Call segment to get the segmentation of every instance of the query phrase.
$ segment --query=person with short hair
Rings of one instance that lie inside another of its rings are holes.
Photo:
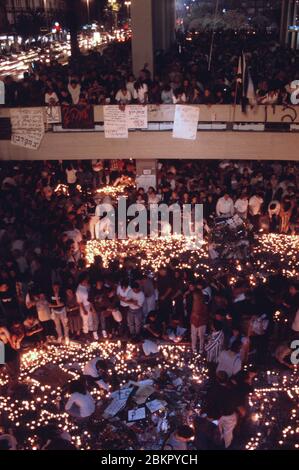
[[[211,363],[217,363],[220,353],[223,349],[224,339],[223,327],[221,322],[215,319],[212,324],[211,333],[208,338],[207,342],[205,346],[205,350],[207,357],[207,361]]]
[[[71,383],[70,386],[70,392],[71,394],[65,406],[65,411],[74,418],[83,419],[89,418],[95,411],[95,402],[93,398],[87,390],[86,387],[85,381],[81,379]]]
[[[190,322],[191,320],[191,336],[192,350],[195,354],[197,351],[197,343],[199,347],[199,352],[202,353],[204,349],[205,335],[207,327],[209,320],[209,316],[208,309],[204,301],[203,294],[201,290],[196,288],[193,293],[193,301]]]
[[[217,216],[222,217],[232,217],[234,214],[234,204],[233,200],[227,192],[225,192],[222,197],[219,198],[216,205],[216,212]]]
[[[141,332],[142,323],[143,315],[143,306],[145,299],[144,293],[142,291],[138,283],[139,282],[133,282],[131,286],[131,292],[128,294],[127,301],[129,305],[128,317],[128,325],[131,336],[135,338],[139,336]]]
[[[93,338],[97,341],[98,340],[97,327],[95,323],[95,315],[93,306],[89,299],[89,290],[90,290],[88,274],[84,272],[80,274],[78,286],[76,292],[77,303],[78,303],[80,310],[80,314],[82,319],[83,327],[83,333],[87,336],[90,330],[93,334]]]
[[[166,441],[164,445],[163,450],[170,451],[184,451],[188,450],[188,443],[194,439],[194,431],[191,427],[184,425],[182,425],[178,427],[176,431],[174,431]]]
[[[51,312],[55,325],[59,343],[62,343],[63,337],[65,338],[65,342],[68,343],[69,341],[69,328],[67,314],[65,306],[65,300],[61,285],[56,281],[52,286],[49,303],[50,303]]]
[[[226,372],[229,378],[237,374],[242,368],[242,363],[240,353],[242,345],[241,341],[237,340],[230,346],[230,349],[221,351],[218,360],[218,364],[216,372],[221,371]]]

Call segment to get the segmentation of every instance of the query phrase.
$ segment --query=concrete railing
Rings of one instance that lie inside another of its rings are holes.
[[[260,105],[253,108],[248,107],[246,113],[243,112],[240,105],[235,106],[231,105],[198,105],[200,112],[199,122],[204,123],[230,123],[234,122],[239,123],[272,123],[299,124],[299,105],[295,106],[293,105],[283,106],[277,105],[273,106],[269,105]],[[166,122],[173,122],[175,111],[175,105],[148,105],[148,121],[153,123]],[[94,117],[95,123],[101,123],[104,121],[103,110],[103,106],[94,106]],[[5,108],[0,106],[0,117],[10,117],[10,108]]]
[[[238,159],[299,160],[299,106],[259,106],[254,109],[248,108],[247,113],[243,113],[240,106],[220,105],[211,106],[199,105],[200,111],[197,140],[173,139],[172,131],[175,109],[175,105],[148,105],[148,129],[129,132],[128,139],[105,139],[103,120],[103,106],[94,106],[95,129],[75,132],[63,129],[61,123],[47,125],[47,131],[38,150],[32,150],[14,145],[8,140],[0,140],[0,159],[11,160],[53,160],[59,159],[124,158],[147,159],[163,158],[208,159]],[[0,108],[0,117],[10,117],[10,109]]]

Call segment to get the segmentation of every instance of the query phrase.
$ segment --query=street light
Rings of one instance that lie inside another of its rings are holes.
[[[124,3],[127,9],[127,12],[129,18],[130,16],[130,9],[132,2],[130,0],[126,0]]]
[[[90,21],[90,0],[86,0],[87,6],[88,23],[89,25]]]
[[[118,22],[118,7],[117,0],[108,0],[108,2],[110,6],[113,13],[115,24],[115,28],[117,28]]]
[[[44,10],[46,19],[46,23],[48,30],[49,28],[49,20],[48,13],[47,4],[47,0],[44,0]]]

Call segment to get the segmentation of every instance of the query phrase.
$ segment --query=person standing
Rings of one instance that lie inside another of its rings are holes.
[[[129,305],[128,318],[128,325],[130,333],[132,337],[138,337],[140,334],[142,325],[143,313],[143,306],[145,299],[144,293],[142,292],[138,283],[133,281],[131,288],[132,287],[131,291],[127,297],[127,301]]]
[[[50,296],[50,300],[49,305],[50,303],[51,312],[55,325],[59,343],[62,343],[63,335],[67,344],[69,343],[69,331],[67,314],[65,306],[64,293],[63,295],[62,289],[59,283],[54,283],[51,290]]]
[[[212,327],[212,331],[205,346],[205,350],[207,355],[207,362],[210,363],[217,363],[221,350],[222,352],[224,341],[224,335],[221,322],[217,320],[214,320]]]
[[[130,295],[131,291],[128,280],[124,279],[120,283],[117,288],[116,293],[119,299],[120,303],[120,308],[119,308],[122,315],[121,334],[122,335],[123,334],[127,324],[127,318],[130,305],[127,301]]]
[[[234,214],[234,203],[232,199],[228,193],[226,193],[221,197],[219,198],[216,205],[216,213],[218,217],[232,217]]]
[[[69,324],[71,334],[78,338],[80,337],[82,326],[82,320],[80,315],[80,311],[76,296],[73,290],[69,288],[69,289],[66,290],[66,307]]]
[[[193,296],[193,302],[191,316],[191,334],[192,350],[195,354],[197,351],[197,343],[199,343],[199,352],[202,353],[204,348],[205,335],[209,318],[208,308],[204,302],[202,291],[199,289],[195,289]]]
[[[55,330],[53,321],[51,318],[51,312],[50,305],[47,299],[45,294],[41,292],[40,292],[36,294],[35,299],[35,304],[38,317],[39,320],[43,328],[46,338],[49,338],[55,334]]]
[[[83,333],[88,336],[89,331],[92,331],[94,340],[98,340],[97,325],[95,325],[95,318],[96,314],[95,313],[92,305],[89,300],[89,284],[88,277],[87,273],[82,273],[79,278],[79,283],[76,291],[76,295],[77,301],[79,305],[81,318],[83,323]]]
[[[230,346],[230,349],[222,351],[219,356],[217,370],[215,372],[222,371],[226,372],[229,378],[237,374],[242,368],[242,363],[240,353],[242,345],[241,341],[237,340]]]
[[[246,194],[242,194],[236,201],[234,205],[236,212],[243,220],[246,220],[247,219],[248,211],[248,204],[249,204],[247,195]]]

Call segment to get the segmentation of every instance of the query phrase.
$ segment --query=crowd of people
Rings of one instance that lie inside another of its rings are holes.
[[[13,393],[18,383],[21,354],[33,348],[47,348],[48,344],[69,344],[70,340],[88,342],[119,339],[138,343],[148,341],[149,353],[157,353],[154,345],[160,342],[188,343],[194,353],[206,357],[213,383],[207,394],[206,417],[220,424],[220,445],[231,446],[234,430],[246,409],[245,403],[256,370],[244,372],[244,366],[250,362],[259,367],[269,364],[292,370],[290,341],[299,336],[299,279],[286,279],[279,268],[265,283],[250,286],[241,271],[235,283],[231,286],[228,275],[196,277],[192,266],[179,270],[175,259],[155,273],[142,272],[135,257],[126,258],[122,266],[117,252],[110,267],[104,267],[100,256],[96,256],[94,264],[87,266],[85,249],[87,241],[96,236],[95,226],[99,219],[97,205],[109,196],[96,193],[97,188],[114,187],[121,181],[135,181],[136,171],[133,161],[117,160],[107,161],[95,160],[75,162],[2,162],[0,169],[1,202],[0,216],[0,338],[5,350],[5,369],[9,376],[9,391]],[[202,203],[207,227],[213,218],[237,215],[251,224],[256,234],[261,230],[284,234],[299,235],[298,202],[299,166],[292,162],[250,162],[160,161],[157,170],[157,187],[147,189],[128,186],[126,193],[129,201],[143,203],[148,207],[154,203]],[[185,428],[172,435],[167,448],[184,449],[194,436]],[[95,411],[84,382],[74,385],[75,398],[87,396],[87,414],[78,415],[85,418]],[[99,362],[96,375],[99,381],[104,378],[103,363]],[[274,323],[278,310],[286,321]],[[60,184],[68,187],[67,193],[56,190]],[[72,400],[67,406],[68,411],[74,406]]]
[[[255,104],[290,104],[291,83],[298,78],[298,52],[282,46],[272,37],[262,37],[258,35],[237,34],[218,31],[215,36],[211,67],[209,67],[211,38],[210,33],[179,35],[175,45],[168,51],[157,51],[155,59],[156,63],[155,74],[151,74],[146,63],[138,76],[133,76],[132,69],[131,47],[130,42],[110,45],[101,53],[93,51],[65,66],[55,62],[49,64],[33,63],[31,72],[26,72],[22,80],[16,81],[11,75],[4,78],[6,89],[5,105],[9,107],[20,106],[31,106],[83,104],[115,104],[124,105],[132,103],[175,104],[243,104],[246,96],[247,79],[239,67],[240,57],[244,57],[244,62],[252,77],[256,94]]]

